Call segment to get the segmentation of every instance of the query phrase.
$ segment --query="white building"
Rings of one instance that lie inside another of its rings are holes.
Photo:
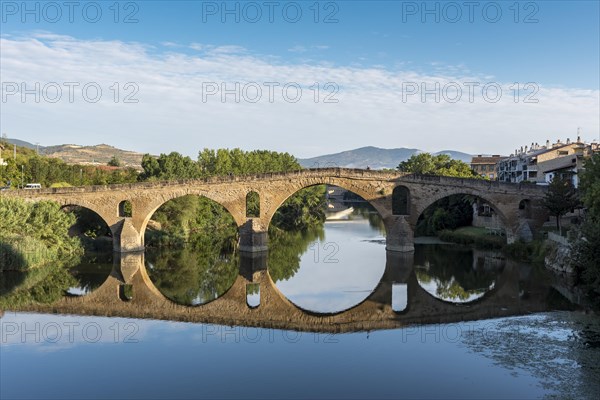
[[[582,169],[584,159],[590,156],[593,152],[598,150],[598,143],[583,143],[579,137],[576,142],[572,142],[568,139],[564,142],[558,141],[552,145],[548,139],[545,146],[540,146],[536,143],[532,143],[530,147],[526,146],[516,150],[514,154],[498,162],[498,181],[517,183],[524,182],[530,182],[544,185],[549,183],[555,175],[559,175],[570,178],[576,188],[579,182],[578,171]]]

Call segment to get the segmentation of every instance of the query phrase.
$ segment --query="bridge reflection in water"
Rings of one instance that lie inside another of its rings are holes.
[[[144,253],[132,253],[116,255],[111,273],[104,283],[88,295],[76,297],[65,297],[52,304],[23,305],[14,310],[94,316],[114,316],[136,318],[181,321],[314,332],[340,333],[398,328],[418,324],[448,323],[477,320],[544,311],[548,308],[545,295],[523,295],[521,276],[527,269],[509,260],[494,281],[493,288],[477,299],[464,304],[455,304],[436,298],[426,291],[418,282],[413,253],[401,253],[387,251],[385,271],[379,284],[365,300],[351,309],[335,314],[320,314],[300,309],[284,297],[272,280],[267,270],[268,259],[266,253],[258,254],[245,253],[240,256],[239,273],[231,288],[220,297],[202,306],[192,307],[177,304],[168,299],[154,286],[147,273]],[[392,292],[407,298],[394,300],[395,304],[404,304],[402,312],[394,312]],[[534,283],[529,291],[545,291],[548,287]],[[249,305],[248,292],[252,300]],[[399,286],[406,289],[396,290]]]

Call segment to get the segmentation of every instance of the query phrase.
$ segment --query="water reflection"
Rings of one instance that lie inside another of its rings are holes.
[[[254,284],[247,284],[246,287],[247,305],[251,308],[255,308],[259,306],[260,304],[260,284],[256,284],[252,283]]]
[[[301,309],[318,313],[337,313],[353,307],[365,300],[379,284],[385,268],[386,254],[384,247],[380,244],[382,236],[379,230],[373,228],[371,220],[363,216],[363,208],[355,207],[352,213],[343,220],[331,220],[326,222],[322,228],[303,234],[300,241],[293,241],[301,244],[292,251],[286,246],[282,246],[282,236],[291,239],[286,235],[271,237],[271,252],[269,256],[269,273],[278,288],[285,297]]]
[[[147,253],[146,258],[146,267],[149,275],[156,288],[165,296],[178,304],[195,306],[207,303],[223,295],[233,284],[238,274],[239,257],[236,252],[224,250],[220,245],[208,246],[201,248],[189,246],[182,249],[154,250]]]
[[[441,244],[415,245],[415,272],[420,286],[436,298],[453,303],[467,303],[481,298],[495,287],[497,277],[502,271],[505,265],[505,260],[497,252],[481,252],[464,246]]]
[[[523,397],[598,398],[600,328],[597,317],[574,312],[539,314],[547,310],[573,307],[543,269],[503,260],[496,255],[448,245],[417,245],[415,253],[386,252],[376,218],[371,214],[362,217],[358,206],[348,218],[299,232],[272,231],[269,255],[237,255],[229,246],[205,244],[172,251],[157,249],[146,254],[128,254],[110,263],[110,254],[86,260],[76,268],[48,268],[22,273],[0,273],[0,311],[6,339],[2,344],[2,362],[14,368],[1,368],[2,397],[75,397],[92,386],[99,397],[197,397],[199,384],[207,397],[246,397],[250,392],[278,399],[282,393],[336,397],[395,398],[400,396],[443,398],[452,393],[457,397]],[[170,367],[132,373],[130,360],[160,359]],[[248,378],[248,385],[223,385],[224,371]],[[58,343],[53,330],[41,329],[38,336],[23,334],[24,326],[31,332],[36,325],[63,329]],[[190,374],[200,359],[212,367],[202,374]],[[101,327],[99,342],[91,341],[86,327]],[[271,369],[278,375],[271,385],[264,386],[264,372]],[[203,304],[227,293],[227,298],[196,308],[174,305],[172,301],[186,305]],[[369,366],[371,373],[354,380],[357,365]],[[289,365],[301,372],[290,374],[289,368],[271,368],[285,360],[295,360]],[[83,365],[93,357],[96,374],[72,365]],[[253,361],[252,369],[233,361],[241,357]],[[21,385],[27,370],[35,385]],[[92,295],[63,297],[66,291]],[[436,376],[435,385],[424,383],[427,376]],[[110,267],[114,268],[105,283],[98,289]],[[29,312],[2,314],[2,310],[21,310]],[[278,290],[298,306],[291,305],[280,296]],[[477,300],[467,307],[453,304]],[[350,385],[330,385],[345,379]],[[77,326],[74,336],[67,334],[72,326]],[[155,287],[171,300],[158,295]],[[131,338],[139,342],[125,345]],[[361,303],[348,312],[338,313]]]
[[[76,296],[86,295],[92,292],[103,284],[113,268],[113,253],[112,252],[89,252],[84,255],[80,263],[76,266],[70,269],[70,272],[75,279],[74,284],[66,290],[66,294]]]

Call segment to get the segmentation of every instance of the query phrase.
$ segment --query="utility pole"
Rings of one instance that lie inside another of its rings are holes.
[[[22,165],[22,183],[21,188],[24,188],[24,165]]]
[[[36,154],[39,155],[39,142],[34,143],[36,144]]]

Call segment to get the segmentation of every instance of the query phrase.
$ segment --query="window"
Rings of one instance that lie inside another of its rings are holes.
[[[258,193],[254,191],[252,191],[247,194],[246,199],[246,218],[256,218],[260,217],[260,197]]]
[[[398,186],[393,190],[392,197],[392,215],[409,215],[409,191],[407,187],[402,186]]]
[[[118,211],[119,217],[128,218],[132,217],[132,206],[130,201],[122,201],[119,205],[119,209]]]

